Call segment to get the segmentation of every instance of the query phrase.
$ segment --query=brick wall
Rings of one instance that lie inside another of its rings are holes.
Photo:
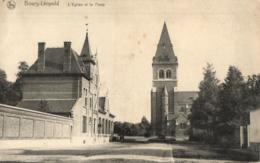
[[[25,76],[27,77],[23,77],[23,99],[71,99],[75,99],[79,96],[80,96],[81,91],[79,88],[80,83],[80,79],[78,77],[70,76]]]

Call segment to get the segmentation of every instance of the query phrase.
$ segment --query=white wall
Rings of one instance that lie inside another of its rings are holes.
[[[258,142],[259,144],[260,140],[260,108],[257,109],[257,110],[250,112],[250,126],[249,139],[250,143],[256,143]]]

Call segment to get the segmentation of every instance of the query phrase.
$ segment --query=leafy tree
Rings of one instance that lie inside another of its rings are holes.
[[[16,75],[18,80],[19,79],[20,79],[22,75],[22,73],[26,72],[29,68],[29,65],[26,63],[28,62],[22,61],[20,63],[19,61],[18,69],[18,73]]]
[[[121,122],[115,122],[114,125],[114,133],[116,134],[126,136],[124,135],[131,136],[150,136],[151,132],[151,126],[149,122],[146,118],[147,117],[142,117],[141,122],[139,123]]]
[[[243,103],[247,112],[256,108],[260,103],[259,104],[260,88],[260,75],[251,75],[250,77],[249,75],[245,84],[244,92]]]
[[[19,62],[18,70],[19,68],[19,70],[16,76],[17,76],[15,83],[14,83],[7,81],[7,77],[5,71],[1,69],[0,70],[0,103],[2,103],[10,105],[17,105],[17,104],[22,98],[22,94],[21,85],[22,87],[21,79],[22,73],[28,70],[29,67],[27,63],[23,61],[21,62]]]
[[[141,120],[141,124],[145,126],[149,126],[150,124],[146,117],[144,115]]]
[[[120,122],[116,121],[114,124],[114,133],[120,135],[122,135],[123,131],[122,128],[122,122]]]
[[[7,76],[5,71],[1,69],[0,70],[0,81],[4,81],[5,80],[6,81],[7,80]]]
[[[230,66],[226,77],[224,81],[225,81],[221,86],[220,97],[220,101],[221,109],[219,113],[219,123],[218,127],[219,131],[222,135],[229,135],[234,133],[236,126],[237,128],[240,124],[240,119],[242,114],[245,113],[245,104],[244,100],[246,84],[242,75],[242,74],[239,69],[233,66]]]
[[[15,82],[12,86],[12,88],[14,91],[12,98],[13,98],[12,100],[15,106],[22,98],[22,81],[21,76],[22,78],[22,73],[26,72],[29,68],[28,64],[26,63],[28,62],[22,61],[20,63],[19,61],[18,69],[18,73],[16,74],[17,78]]]
[[[139,134],[140,133],[138,133],[140,129],[138,125],[134,124],[131,124],[130,131],[131,129],[130,134],[131,136],[135,136]]]
[[[131,126],[132,124],[128,122],[124,122],[122,126],[123,133],[124,137],[125,135],[130,136],[132,135],[131,130]]]
[[[216,77],[216,72],[214,69],[213,65],[208,63],[206,67],[205,69],[204,67],[204,77],[199,86],[199,93],[198,97],[194,102],[192,106],[191,123],[193,127],[193,128],[197,128],[206,130],[208,138],[209,137],[213,137],[214,135],[214,128],[216,124],[217,115],[218,109],[218,101],[219,85],[219,81]]]
[[[6,72],[4,70],[0,69],[0,103],[6,103],[7,101],[7,93],[9,89],[9,84],[7,80]]]
[[[142,135],[147,137],[151,135],[151,125],[145,116],[143,116],[141,120],[141,123],[140,124],[144,131]]]

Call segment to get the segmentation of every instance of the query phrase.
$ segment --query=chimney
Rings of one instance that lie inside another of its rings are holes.
[[[37,67],[37,71],[39,72],[43,72],[45,68],[45,42],[39,42],[38,45],[38,56]]]
[[[71,70],[71,42],[64,42],[64,57],[63,68],[63,72],[70,72]]]

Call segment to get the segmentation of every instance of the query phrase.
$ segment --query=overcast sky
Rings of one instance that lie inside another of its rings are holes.
[[[260,0],[168,0],[157,1],[139,0],[114,0],[108,1],[96,0],[95,2],[104,3],[104,7],[99,6],[91,7],[68,7],[66,1],[60,1],[59,7],[40,7],[24,6],[24,0],[16,0],[16,8],[12,10],[7,9],[6,2],[0,2],[0,68],[5,70],[9,80],[14,81],[19,61],[25,61],[30,65],[37,59],[37,43],[43,41],[47,47],[62,47],[64,41],[71,41],[73,49],[80,53],[85,37],[86,28],[84,24],[89,23],[89,34],[92,51],[98,53],[99,64],[103,92],[109,90],[110,103],[111,111],[117,116],[117,120],[136,122],[140,120],[143,115],[150,119],[150,92],[152,85],[152,61],[160,35],[164,20],[166,22],[174,49],[179,61],[178,74],[178,91],[187,90],[198,90],[198,85],[202,78],[202,70],[208,62],[213,64],[217,72],[217,77],[223,81],[229,65],[235,65],[242,71],[243,75],[247,75],[260,72],[259,64],[260,60]],[[94,2],[93,1],[74,0],[73,2]],[[32,0],[29,2],[37,2],[37,0]]]

